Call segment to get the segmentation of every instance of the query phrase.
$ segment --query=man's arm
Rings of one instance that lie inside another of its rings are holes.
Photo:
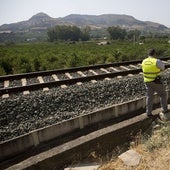
[[[165,66],[163,62],[159,59],[157,59],[157,63],[156,64],[158,68],[162,71],[165,70]]]

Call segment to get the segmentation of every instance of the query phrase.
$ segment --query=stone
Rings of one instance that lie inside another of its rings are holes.
[[[89,164],[91,163],[87,164],[83,164],[71,166],[64,169],[65,170],[97,170],[100,166],[100,165],[93,163]]]
[[[159,116],[162,121],[169,121],[170,119],[170,113],[166,113],[166,114],[161,112],[160,114],[159,112]]]
[[[125,152],[119,156],[117,157],[122,160],[124,164],[126,164],[128,166],[135,166],[139,164],[141,157],[141,155],[135,151],[133,150],[129,150]]]

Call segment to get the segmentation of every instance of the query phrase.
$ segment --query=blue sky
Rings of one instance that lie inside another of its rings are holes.
[[[62,17],[66,16],[70,14],[86,14],[90,15],[113,14],[123,14],[130,15],[141,21],[150,21],[159,23],[164,25],[170,28],[170,0],[0,0],[0,25],[5,24],[13,23],[29,19],[34,15],[40,12],[43,12],[54,18]]]

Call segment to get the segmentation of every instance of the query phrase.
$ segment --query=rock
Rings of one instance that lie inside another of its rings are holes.
[[[101,166],[99,164],[93,163],[89,163],[85,164],[75,165],[65,168],[64,170],[96,170]]]
[[[159,116],[162,121],[169,121],[170,119],[170,113],[166,113],[166,114],[161,112],[160,114],[159,112]]]
[[[140,154],[133,150],[129,150],[125,152],[119,156],[118,155],[119,159],[121,159],[124,163],[125,164],[128,166],[135,166],[139,164],[141,157],[141,155]]]

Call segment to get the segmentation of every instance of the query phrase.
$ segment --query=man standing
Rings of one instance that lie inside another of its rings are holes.
[[[154,91],[155,93],[156,91],[160,98],[160,102],[162,110],[162,114],[161,112],[160,117],[163,116],[166,120],[166,116],[168,112],[167,99],[166,91],[164,86],[161,80],[160,73],[162,71],[166,68],[165,67],[164,63],[160,60],[156,58],[156,50],[154,49],[150,49],[148,53],[149,56],[145,59],[142,62],[142,68],[144,79],[145,86],[146,90],[146,112],[149,118],[150,117],[154,116],[152,114],[153,103]]]

